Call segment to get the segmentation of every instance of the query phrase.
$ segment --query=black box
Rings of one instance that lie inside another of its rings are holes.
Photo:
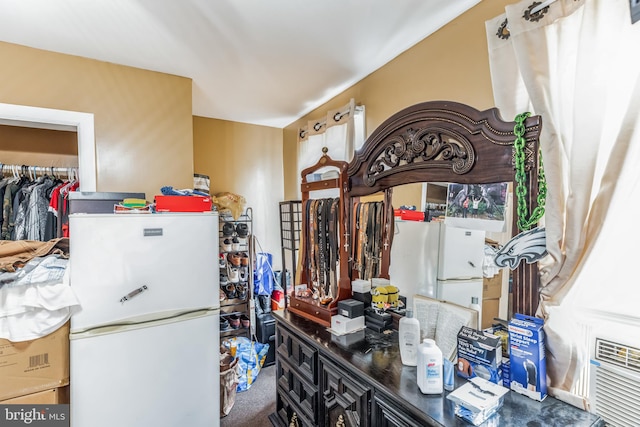
[[[381,312],[377,311],[370,307],[365,309],[365,314],[366,318],[371,318],[379,323],[390,324],[393,320],[392,315],[386,312]]]
[[[369,329],[376,332],[381,333],[386,330],[392,329],[390,325],[381,326],[377,324],[375,324],[365,319],[365,327]]]
[[[352,299],[359,301],[361,301],[364,303],[366,307],[370,307],[371,305],[372,300],[372,296],[370,292],[363,293],[359,292],[352,292]]]
[[[114,205],[120,203],[127,198],[145,199],[145,193],[113,192],[88,192],[74,191],[68,193],[69,205],[69,214],[80,213],[114,213]]]
[[[338,314],[350,318],[356,318],[364,315],[364,302],[353,299],[347,299],[345,300],[338,301]]]
[[[367,315],[365,317],[365,323],[368,324],[373,324],[379,326],[389,326],[393,324],[392,318],[389,318],[389,320],[380,320]]]

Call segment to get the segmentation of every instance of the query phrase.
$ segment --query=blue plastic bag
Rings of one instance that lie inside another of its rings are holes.
[[[240,392],[248,390],[255,381],[266,359],[269,348],[269,344],[252,341],[245,337],[235,337],[236,346],[236,356],[238,359],[237,367],[238,373],[238,383],[236,391]],[[225,347],[228,347],[229,342],[224,342]]]
[[[272,268],[272,254],[268,253],[256,253],[256,267],[254,273],[254,295],[266,295],[270,296],[272,294],[274,287],[274,274]]]

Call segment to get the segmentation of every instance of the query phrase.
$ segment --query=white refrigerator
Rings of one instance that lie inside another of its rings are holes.
[[[219,426],[219,324],[218,213],[123,214],[70,214],[70,274],[71,286],[80,301],[81,309],[71,317],[70,350],[71,399],[70,414],[72,427],[172,427],[179,426],[202,427]]]
[[[482,317],[481,309],[483,289],[483,270],[485,231],[460,228],[449,226],[443,224],[440,230],[438,267],[437,272],[437,285],[436,298],[466,307],[470,307],[473,298],[477,298],[478,322],[477,328],[480,326]]]

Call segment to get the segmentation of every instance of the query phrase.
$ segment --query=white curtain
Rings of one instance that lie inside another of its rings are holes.
[[[639,181],[640,143],[640,24],[631,25],[628,0],[557,0],[533,15],[531,9],[542,2],[527,0],[507,6],[504,14],[486,22],[493,91],[496,105],[505,119],[512,120],[517,113],[528,111],[542,116],[543,126],[541,145],[548,188],[545,221],[549,256],[541,264],[541,286],[538,316],[546,319],[548,372],[552,394],[577,406],[583,405],[582,399],[569,393],[587,359],[576,336],[571,308],[586,301],[579,296],[589,294],[596,299],[588,302],[596,309],[618,311],[620,302],[597,296],[611,292],[633,296],[635,304],[640,294],[634,280],[601,283],[594,279],[593,271],[604,272],[622,268],[631,273],[634,264],[623,266],[615,262],[622,248],[609,246],[603,231],[626,230],[627,235],[639,236],[634,218],[640,207]],[[638,316],[636,308],[632,315]]]
[[[325,117],[310,121],[298,131],[298,180],[301,181],[301,172],[305,169],[316,164],[323,154],[322,150],[325,146],[328,150],[327,154],[334,160],[341,160],[349,162],[353,157],[355,150],[359,149],[364,141],[364,106],[357,106],[352,98],[348,104],[338,109],[328,111]]]

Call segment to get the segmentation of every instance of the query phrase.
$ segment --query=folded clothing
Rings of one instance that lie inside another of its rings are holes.
[[[161,189],[161,193],[164,195],[187,196],[197,195],[198,196],[206,196],[207,198],[210,194],[199,191],[191,189],[185,189],[179,190],[175,189],[171,186],[163,186]]]

